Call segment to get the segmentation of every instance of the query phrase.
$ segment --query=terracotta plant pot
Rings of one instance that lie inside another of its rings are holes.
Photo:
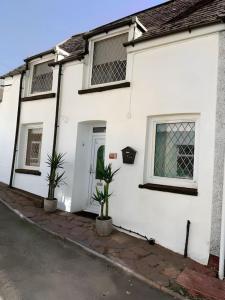
[[[57,208],[57,199],[52,200],[45,198],[44,201],[44,210],[47,212],[55,212]]]
[[[96,230],[98,235],[101,236],[109,236],[112,232],[113,230],[112,219],[110,216],[109,219],[102,219],[99,217],[97,217],[96,220]]]

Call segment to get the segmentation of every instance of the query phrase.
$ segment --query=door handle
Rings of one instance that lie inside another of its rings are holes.
[[[96,173],[93,171],[92,165],[90,165],[89,173],[92,174]]]

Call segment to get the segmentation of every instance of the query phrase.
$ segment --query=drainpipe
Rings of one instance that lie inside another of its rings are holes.
[[[56,150],[57,134],[58,130],[58,126],[59,110],[60,100],[61,82],[62,68],[62,64],[59,64],[58,76],[57,89],[56,107],[55,114],[54,131],[53,141],[52,156],[55,154]],[[49,187],[48,193],[48,197],[49,197],[50,189]],[[51,171],[52,173],[52,170]]]
[[[224,279],[225,267],[225,261],[224,263],[225,257],[225,163],[224,165],[224,171],[223,188],[222,205],[221,225],[221,231],[220,244],[220,248],[219,265],[219,275],[218,273],[219,279],[223,280]],[[225,157],[224,160],[225,162]]]
[[[14,175],[15,162],[17,149],[18,140],[19,130],[20,122],[21,110],[21,106],[22,100],[21,102],[22,94],[23,84],[23,80],[25,72],[24,70],[21,74],[20,80],[19,93],[18,105],[17,114],[16,127],[14,143],[13,156],[12,160],[11,171],[10,178],[9,187],[12,188],[13,179]]]

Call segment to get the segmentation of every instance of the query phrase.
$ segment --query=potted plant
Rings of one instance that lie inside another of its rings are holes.
[[[49,188],[48,196],[49,197],[44,199],[44,210],[47,212],[52,212],[56,211],[57,207],[57,200],[55,197],[55,191],[56,187],[60,187],[60,185],[64,183],[64,176],[65,172],[59,172],[60,169],[63,169],[64,162],[64,155],[66,154],[59,153],[55,153],[52,155],[48,155],[47,165],[50,167],[50,172],[47,176],[47,180]]]
[[[112,194],[109,194],[109,188],[110,184],[113,180],[115,175],[119,170],[119,169],[112,171],[112,166],[111,164],[104,166],[104,164],[103,163],[99,169],[100,178],[104,181],[104,186],[103,191],[100,191],[96,186],[96,192],[93,196],[92,198],[100,204],[101,208],[100,214],[96,219],[96,229],[97,233],[101,236],[109,236],[111,233],[113,228],[112,223],[112,219],[109,215],[109,200]]]

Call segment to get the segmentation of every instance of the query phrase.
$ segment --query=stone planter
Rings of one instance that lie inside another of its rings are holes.
[[[55,212],[57,208],[57,199],[52,200],[45,198],[44,201],[44,210],[47,212],[52,213],[50,212]]]
[[[35,198],[34,199],[34,203],[35,207],[42,208],[44,207],[44,197],[43,199],[39,198],[41,199]]]
[[[99,218],[101,217],[97,217],[96,220],[96,230],[98,235],[101,236],[109,236],[112,232],[113,230],[112,219],[110,216],[109,219],[103,220]]]

